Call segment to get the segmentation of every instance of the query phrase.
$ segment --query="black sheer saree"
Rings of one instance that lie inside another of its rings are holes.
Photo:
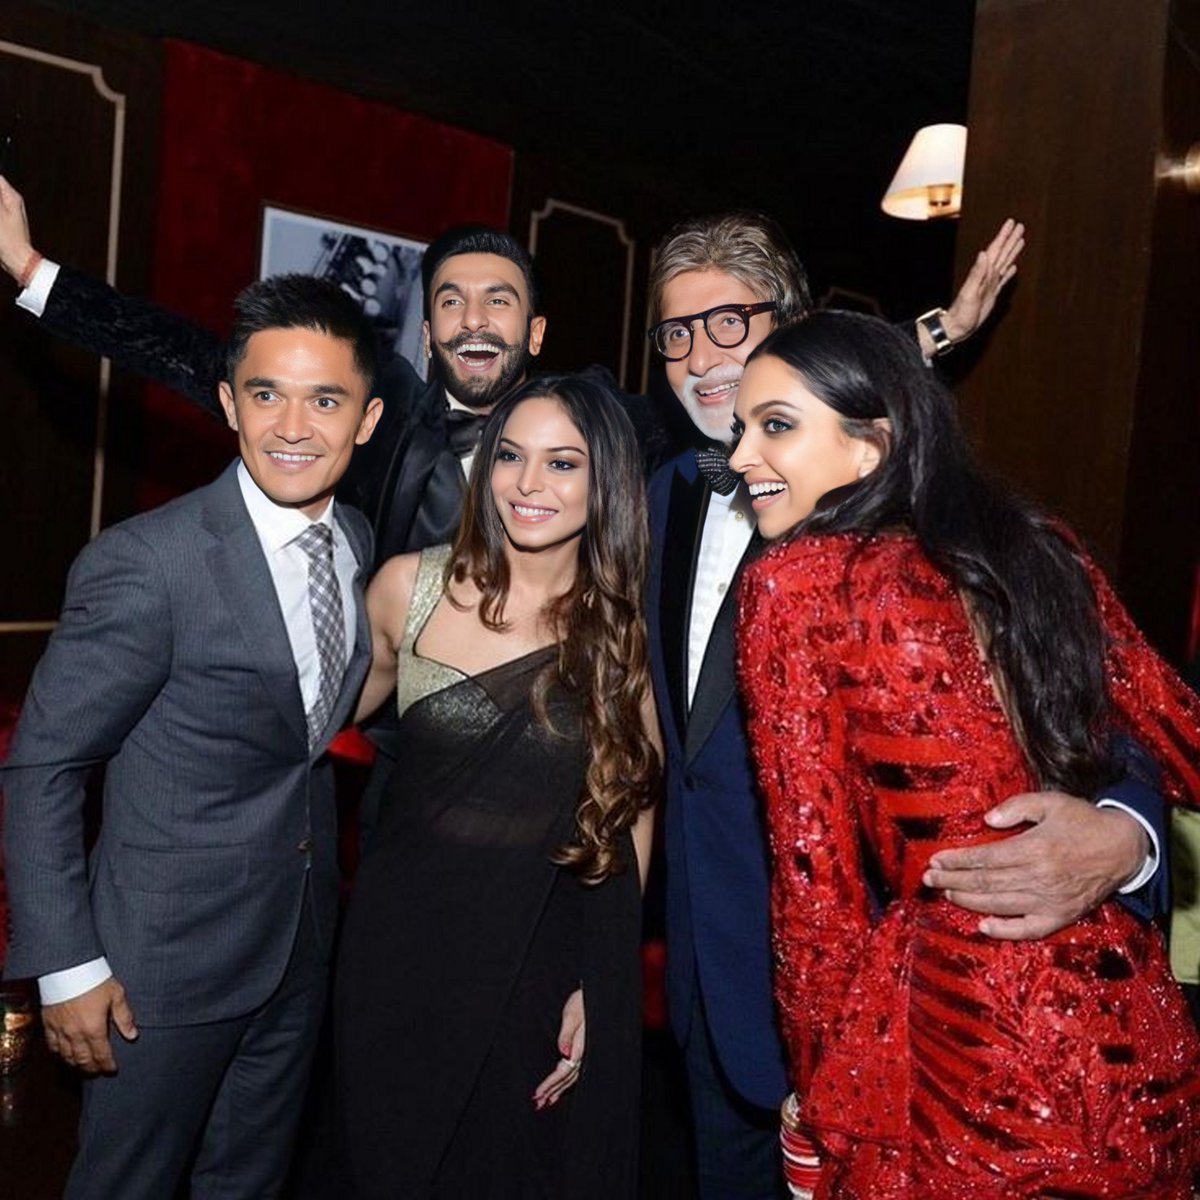
[[[530,709],[530,687],[555,650],[548,647],[471,678],[412,653],[413,642],[441,593],[443,553],[427,552],[423,560],[401,659],[400,726],[403,748],[379,825],[356,881],[340,954],[335,1003],[342,1127],[350,1174],[363,1197],[622,1197],[634,1194],[640,1047],[639,889],[631,842],[625,842],[626,871],[598,886],[585,886],[550,860],[570,837],[585,767],[579,698],[559,687],[550,694],[551,731]],[[587,1049],[581,1081],[553,1108],[536,1113],[531,1094],[558,1059],[556,1039],[564,1001],[582,981],[587,1015]]]

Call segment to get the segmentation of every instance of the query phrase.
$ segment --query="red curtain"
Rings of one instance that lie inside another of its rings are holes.
[[[165,43],[161,168],[155,252],[154,295],[158,301],[224,334],[234,295],[257,275],[263,204],[301,210],[350,224],[428,241],[449,226],[470,221],[507,227],[513,158],[510,147],[391,107],[182,42]],[[141,509],[211,480],[235,451],[232,440],[209,418],[191,410],[164,389],[150,389],[142,434],[144,472],[136,500]]]

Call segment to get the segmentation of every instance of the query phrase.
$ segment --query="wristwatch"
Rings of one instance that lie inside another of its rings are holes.
[[[953,349],[954,343],[948,335],[944,327],[942,320],[946,310],[942,308],[934,308],[916,318],[918,325],[923,326],[928,333],[933,343],[935,356],[940,356]]]

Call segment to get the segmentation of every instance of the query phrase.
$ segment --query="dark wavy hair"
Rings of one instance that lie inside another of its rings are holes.
[[[929,559],[949,576],[967,600],[970,615],[994,671],[1007,712],[1042,784],[1088,797],[1113,778],[1107,743],[1108,698],[1104,671],[1105,641],[1094,592],[1075,542],[1065,528],[988,477],[977,467],[958,420],[954,398],[923,362],[915,342],[877,318],[826,310],[772,333],[750,357],[774,356],[801,376],[810,391],[842,416],[845,433],[875,441],[884,452],[879,466],[867,477],[829,492],[787,536],[911,528]],[[875,423],[882,417],[890,423],[890,434]]]
[[[645,731],[642,707],[650,687],[643,602],[648,560],[647,512],[639,449],[633,427],[614,394],[595,378],[577,374],[540,377],[503,399],[487,420],[474,462],[463,517],[448,566],[449,578],[460,583],[470,578],[481,594],[480,617],[488,628],[502,630],[510,580],[506,551],[507,537],[490,488],[491,471],[508,418],[525,400],[548,397],[558,402],[580,433],[588,450],[589,479],[586,523],[579,540],[579,567],[572,587],[544,613],[560,644],[557,662],[540,675],[534,687],[534,706],[547,726],[546,697],[556,679],[584,696],[584,733],[590,756],[576,818],[576,835],[556,859],[596,883],[623,866],[616,855],[616,840],[657,797],[661,763]]]

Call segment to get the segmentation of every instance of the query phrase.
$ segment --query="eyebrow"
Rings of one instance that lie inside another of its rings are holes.
[[[573,452],[579,454],[584,457],[587,457],[587,452],[583,448],[567,445],[556,447],[547,447],[544,452],[549,453]],[[513,439],[503,435],[500,439],[500,443],[506,443],[516,449],[524,449],[521,444]]]
[[[755,417],[774,406],[781,406],[796,411],[795,406],[783,399],[776,398],[761,402],[752,408],[749,415]]]
[[[279,381],[264,377],[252,377],[245,380],[242,385],[243,390],[278,390],[283,386]],[[330,395],[350,396],[349,389],[340,384],[330,383],[312,385],[308,390],[312,393],[318,393]]]
[[[520,302],[521,298],[515,286],[502,281],[488,285],[485,289],[486,294],[508,294]],[[461,285],[451,280],[446,280],[435,289],[435,297],[446,292],[454,292],[463,295],[463,289]]]

